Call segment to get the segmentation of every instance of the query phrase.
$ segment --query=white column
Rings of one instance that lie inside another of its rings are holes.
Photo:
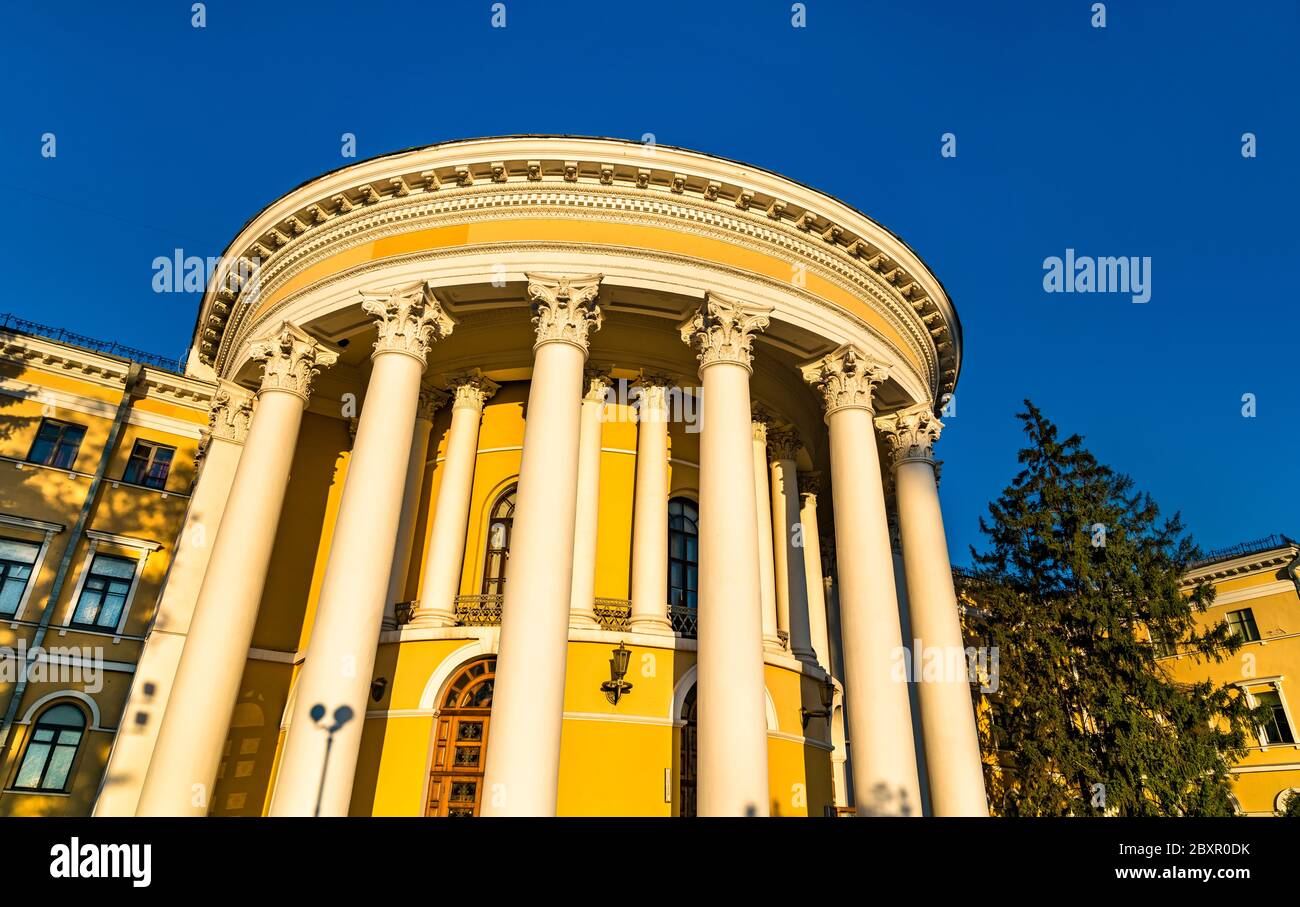
[[[760,535],[768,535],[768,520],[757,520],[756,483],[752,468],[754,447],[749,388],[752,356],[752,335],[767,326],[771,309],[708,294],[700,311],[681,328],[683,340],[699,349],[703,410],[700,456],[699,586],[697,680],[698,726],[697,810],[700,816],[765,816],[769,814],[766,712],[763,643],[763,617],[759,561]]]
[[[97,816],[134,816],[185,643],[202,581],[213,549],[212,541],[225,510],[254,409],[250,393],[238,385],[223,381],[213,399],[209,414],[209,426],[203,437],[201,466],[158,604],[157,616],[145,640],[93,814]]]
[[[877,426],[888,442],[892,455],[911,629],[914,638],[912,658],[925,665],[936,650],[944,655],[941,664],[966,666],[958,606],[937,490],[933,449],[943,427],[926,404],[876,419]],[[969,678],[965,670],[949,673],[946,669],[938,679],[925,672],[918,686],[925,751],[933,812],[939,816],[988,816],[980,749]]]
[[[250,645],[269,566],[301,420],[318,367],[336,363],[338,355],[286,321],[272,338],[255,344],[250,357],[262,362],[263,374],[254,415],[198,595],[193,616],[136,813],[142,816],[206,816]]]
[[[298,677],[294,704],[269,811],[274,816],[345,816],[348,811],[389,583],[388,571],[374,566],[390,564],[400,522],[405,478],[429,344],[451,332],[453,324],[425,282],[380,297],[363,297],[362,309],[375,318],[378,334],[371,359],[372,367],[342,494],[304,664]]]
[[[435,412],[450,399],[448,395],[434,388],[425,387],[421,390],[405,480],[403,498],[397,538],[394,549],[389,588],[386,600],[383,625],[385,629],[393,629],[397,626],[395,604],[406,600],[406,590],[429,443]]]
[[[777,606],[774,545],[771,532],[772,514],[767,451],[767,435],[773,416],[761,406],[751,404],[752,455],[756,520],[760,528],[758,540],[758,558],[764,646],[771,651],[785,651]]]
[[[597,303],[600,275],[576,278],[528,275],[537,333],[509,562],[507,568],[492,717],[491,744],[487,752],[481,813],[486,816],[552,816],[556,813],[571,593],[584,363],[588,352],[588,331],[601,325]]]
[[[668,497],[669,483],[667,390],[672,384],[671,378],[661,375],[644,375],[638,383],[637,406],[638,430],[633,535],[630,628],[636,631],[671,635],[673,631],[668,616]]]
[[[803,533],[803,549],[810,638],[816,661],[829,673],[831,668],[829,637],[817,509],[817,496],[820,490],[820,473],[808,472],[797,475],[801,502],[800,517]]]
[[[778,623],[788,634],[791,654],[805,662],[815,663],[816,657],[812,649],[807,582],[804,559],[805,529],[801,525],[796,457],[801,446],[797,433],[787,428],[767,433],[772,495],[771,516]]]
[[[414,627],[444,627],[456,624],[455,599],[460,587],[480,426],[485,403],[500,387],[476,369],[448,377],[448,387],[453,397],[450,426],[435,499],[426,558],[423,569],[420,601],[410,625]]]
[[[611,382],[608,369],[588,369],[584,372],[585,390],[581,405],[578,473],[578,488],[573,560],[573,575],[570,602],[570,625],[576,627],[594,628],[599,626],[594,610],[594,593],[597,556],[601,450],[603,421],[607,395]]]
[[[897,672],[902,645],[882,481],[873,422],[872,394],[885,377],[885,370],[851,345],[804,367],[804,377],[824,394],[829,429],[841,620],[846,676],[845,699],[852,753],[854,787],[859,815],[922,815],[907,683]]]

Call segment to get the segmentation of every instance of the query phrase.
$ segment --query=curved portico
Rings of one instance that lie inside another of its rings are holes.
[[[211,591],[240,546],[259,545],[255,563],[270,563],[280,505],[259,488],[285,479],[249,464],[263,434],[293,447],[298,426],[267,391],[266,344],[284,331],[325,351],[296,404],[350,432],[340,488],[324,507],[319,573],[306,598],[286,730],[268,807],[273,814],[347,814],[370,756],[363,739],[372,722],[433,718],[431,733],[489,733],[465,759],[483,759],[460,783],[433,740],[428,761],[444,803],[472,782],[477,813],[548,816],[562,810],[564,766],[603,722],[664,729],[687,743],[700,814],[756,815],[812,809],[798,791],[786,802],[787,757],[773,755],[774,738],[831,763],[832,740],[846,736],[855,790],[897,792],[898,814],[921,810],[907,687],[890,670],[902,642],[878,443],[897,443],[901,414],[930,413],[953,390],[960,364],[960,325],[940,282],[897,236],[835,199],[766,171],[692,152],[611,140],[537,136],[452,142],[366,161],[310,181],[266,208],[237,236],[204,299],[189,364],[192,374],[258,390],[251,430],[230,494],[243,505],[227,509],[145,785],[141,810],[193,814],[191,788],[217,781],[219,754],[197,760],[180,752],[187,737],[221,748],[250,638],[211,628]],[[896,464],[912,627],[938,645],[961,647],[955,599],[944,575],[943,528],[925,456],[906,455]],[[983,796],[968,685],[956,681],[920,698],[935,812],[981,813]],[[472,638],[487,667],[463,674],[468,692],[492,680],[491,708],[441,694],[397,717],[404,652],[450,652]],[[587,703],[572,687],[590,652],[623,643],[634,649],[628,699]],[[648,700],[685,669],[698,670],[697,717],[664,719],[666,704]],[[484,431],[487,409],[521,428],[518,443],[498,443]],[[834,539],[839,573],[828,597],[820,542]],[[789,716],[773,730],[769,703],[789,677]],[[280,607],[249,580],[244,611]],[[841,626],[844,663],[834,678],[829,626]],[[218,661],[226,679],[218,691],[193,680]],[[646,776],[647,801],[673,784]],[[267,526],[261,533],[241,534],[241,519]]]

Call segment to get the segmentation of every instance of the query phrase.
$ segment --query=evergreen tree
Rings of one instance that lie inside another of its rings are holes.
[[[1135,491],[1133,481],[1097,462],[1076,434],[1061,441],[1056,427],[1027,399],[1021,419],[1030,443],[1018,454],[1022,470],[980,521],[988,550],[974,555],[971,593],[981,618],[977,633],[999,653],[999,685],[983,702],[981,733],[985,753],[997,764],[985,767],[993,809],[1004,815],[1231,815],[1229,767],[1244,754],[1257,718],[1236,688],[1209,683],[1175,683],[1158,662],[1155,638],[1200,658],[1223,660],[1241,645],[1224,624],[1197,629],[1194,616],[1213,602],[1213,587],[1203,582],[1186,595],[1179,584],[1197,551],[1177,515],[1163,520],[1149,495]]]

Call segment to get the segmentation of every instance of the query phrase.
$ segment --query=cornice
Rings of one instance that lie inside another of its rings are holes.
[[[126,360],[105,356],[77,347],[31,335],[0,331],[0,359],[47,373],[71,375],[80,380],[120,391],[131,363]],[[205,412],[215,390],[214,383],[153,368],[145,365],[142,384],[148,397]]]
[[[374,235],[388,235],[443,220],[470,220],[517,216],[520,206],[535,214],[578,211],[586,219],[651,219],[724,235],[732,242],[742,236],[770,251],[780,250],[821,268],[881,312],[927,361],[929,384],[941,396],[955,384],[960,358],[960,325],[940,283],[905,244],[878,224],[835,199],[768,172],[692,152],[606,140],[546,138],[476,140],[423,149],[360,163],[311,181],[265,209],[235,240],[205,296],[195,339],[201,361],[219,368],[232,346],[230,323],[242,319],[246,306],[238,287],[227,282],[232,264],[256,257],[261,263],[258,285],[263,298],[274,291],[279,278],[326,249],[328,254]]]
[[[1187,572],[1181,581],[1181,585],[1187,587],[1201,581],[1215,582],[1261,572],[1272,570],[1289,565],[1300,555],[1300,546],[1292,545],[1284,545],[1276,548],[1201,566]]]

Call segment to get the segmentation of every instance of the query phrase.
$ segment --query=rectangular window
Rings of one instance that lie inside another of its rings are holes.
[[[1252,642],[1261,639],[1251,608],[1246,608],[1226,613],[1226,619],[1229,629],[1244,642]]]
[[[33,568],[42,546],[36,543],[7,539],[0,539],[0,617],[14,617],[32,574]]]
[[[128,483],[158,489],[165,487],[175,449],[171,447],[138,440],[133,449],[122,480]]]
[[[1275,691],[1268,691],[1254,694],[1258,706],[1269,706],[1270,716],[1263,724],[1262,728],[1266,742],[1270,744],[1290,744],[1295,742],[1279,693]]]
[[[85,431],[85,426],[49,419],[42,419],[36,438],[29,452],[28,462],[64,469],[71,469],[75,463]]]
[[[83,586],[71,623],[75,626],[98,629],[116,630],[124,609],[137,566],[135,561],[123,558],[97,554],[93,560]]]

